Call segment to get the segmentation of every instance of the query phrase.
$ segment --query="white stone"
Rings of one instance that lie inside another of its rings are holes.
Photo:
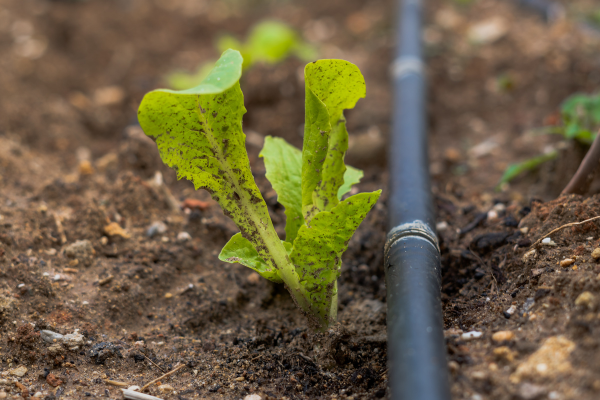
[[[180,242],[185,242],[191,240],[192,238],[190,234],[188,232],[182,231],[183,232],[179,232],[177,236],[177,241]]]
[[[49,343],[54,343],[56,339],[56,341],[62,341],[62,340],[64,336],[61,334],[48,330],[41,330],[41,338],[45,341]]]
[[[557,245],[552,239],[548,237],[549,238],[544,238],[541,243],[544,245],[549,246],[555,246]]]
[[[472,331],[470,332],[466,332],[461,335],[461,339],[465,341],[468,341],[480,338],[483,334],[484,333],[476,331]]]
[[[27,373],[28,369],[24,366],[20,366],[18,367],[13,369],[8,372],[13,376],[22,377]]]

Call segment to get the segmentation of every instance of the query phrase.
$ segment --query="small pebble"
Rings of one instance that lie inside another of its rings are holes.
[[[594,249],[591,254],[592,257],[597,260],[598,259],[600,259],[600,247],[598,247]]]
[[[101,244],[104,245],[108,244],[108,238],[106,236],[102,236],[100,240]]]
[[[180,242],[185,242],[191,240],[192,238],[190,234],[188,232],[182,231],[183,232],[179,232],[177,236],[177,241]]]
[[[246,379],[242,376],[235,378],[235,381],[241,382],[245,380]]]
[[[467,341],[468,341],[480,338],[483,334],[482,332],[474,331],[470,331],[472,332],[467,332],[462,334],[461,337],[462,340]]]
[[[18,367],[13,369],[8,372],[13,376],[22,377],[27,373],[28,369],[24,366],[20,366]]]
[[[90,241],[88,240],[77,240],[76,242],[69,245],[65,248],[65,255],[70,258],[74,258],[77,259],[81,258],[90,257],[94,255],[95,251]]]
[[[167,225],[160,221],[155,221],[148,227],[146,232],[146,236],[151,237],[152,237],[158,234],[162,234],[166,232],[167,230]]]
[[[249,284],[254,285],[258,284],[260,280],[260,276],[258,273],[254,272],[253,272],[248,275],[247,280]]]
[[[128,390],[136,391],[140,391],[140,386],[134,385],[129,387],[128,386]]]
[[[501,346],[499,347],[494,349],[493,352],[494,356],[500,361],[513,362],[515,358],[516,352],[513,352],[509,347],[505,346]]]
[[[523,383],[519,389],[519,393],[520,397],[524,400],[531,400],[539,398],[546,393],[546,389],[542,386],[536,385],[529,383]]]
[[[0,391],[0,399],[4,399],[7,398],[7,393],[3,391]]]
[[[595,305],[595,299],[594,295],[590,292],[588,291],[584,291],[586,292],[583,292],[576,298],[575,303],[576,306],[586,308],[593,310],[593,309]]]
[[[438,223],[437,222],[436,227],[437,231],[443,231],[447,229],[448,227],[448,223],[446,221],[442,221]]]
[[[38,392],[40,391],[37,392],[32,396],[36,398],[41,398],[43,396],[42,392]]]
[[[506,311],[505,310],[506,314],[513,315],[516,311],[517,307],[515,305],[511,305],[511,307],[509,307]]]
[[[529,232],[529,227],[522,227],[521,229],[520,227],[520,232],[525,235],[526,234]]]
[[[166,293],[164,297],[164,298],[169,299],[173,297],[173,294],[171,293]]]
[[[560,266],[563,267],[567,267],[571,265],[576,261],[570,258],[568,258],[560,261]]]
[[[572,366],[569,360],[570,354],[576,347],[575,343],[562,336],[556,336],[546,339],[540,348],[517,367],[516,371],[511,375],[510,380],[513,384],[520,383],[523,379],[538,378],[547,378],[552,379],[559,375],[569,374],[572,370]]]
[[[494,210],[490,210],[487,214],[487,220],[491,221],[495,221],[499,217],[498,212]]]
[[[157,388],[163,393],[170,393],[174,391],[174,389],[171,385],[167,384],[162,384],[164,385],[161,385]]]
[[[454,361],[449,361],[448,364],[448,368],[451,373],[456,374],[460,369],[460,365],[458,362]]]
[[[82,160],[79,165],[79,171],[81,175],[90,175],[94,173],[94,169],[90,161],[88,160]]]
[[[254,394],[249,394],[251,395],[246,395],[244,398],[244,400],[262,400],[262,397],[260,395]]]
[[[104,233],[108,236],[119,236],[125,239],[131,238],[130,237],[130,235],[116,222],[111,222],[111,223],[105,226],[104,229]]]
[[[493,210],[497,212],[497,213],[501,213],[505,211],[506,209],[506,208],[505,204],[501,203],[498,203],[493,206]]]
[[[64,336],[61,334],[48,330],[41,330],[40,335],[43,340],[49,343],[53,343],[56,341],[62,341],[62,340]]]
[[[492,340],[496,342],[502,342],[509,341],[514,339],[515,335],[512,331],[497,331],[499,332],[495,332],[492,336]]]
[[[549,246],[557,246],[557,244],[550,238],[544,238],[541,243],[544,245]]]
[[[524,261],[528,261],[530,259],[534,259],[537,254],[536,250],[534,249],[531,250],[527,252],[523,255],[523,259]]]

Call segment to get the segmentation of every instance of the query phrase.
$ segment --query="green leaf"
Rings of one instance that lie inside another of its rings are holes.
[[[317,309],[322,319],[327,320],[332,317],[331,303],[333,298],[336,294],[335,283],[340,273],[342,254],[346,251],[348,242],[360,224],[375,204],[381,193],[381,189],[371,193],[361,193],[350,197],[340,203],[329,211],[321,211],[312,218],[310,226],[304,225],[299,229],[291,255],[292,262],[295,266],[301,282],[309,295],[312,303]]]
[[[338,203],[338,192],[344,181],[345,166],[343,160],[348,144],[348,136],[343,115],[345,109],[353,108],[358,100],[366,95],[364,78],[355,65],[343,60],[320,60],[305,66],[306,96],[305,125],[302,166],[302,212],[307,223],[319,211],[333,209]]]
[[[166,80],[168,85],[172,88],[176,90],[183,90],[191,88],[200,85],[212,70],[214,64],[214,60],[206,63],[201,66],[195,73],[190,73],[179,71],[174,72],[167,75]]]
[[[233,219],[244,237],[250,241],[260,257],[264,260],[271,270],[277,270],[288,285],[294,285],[296,277],[285,250],[273,227],[266,204],[253,178],[245,146],[245,136],[242,130],[242,117],[245,112],[242,93],[238,81],[241,75],[242,58],[239,52],[228,49],[220,58],[211,72],[199,86],[179,92],[163,89],[153,91],[145,95],[138,112],[139,121],[145,133],[155,138],[161,157],[166,164],[176,170],[178,179],[185,178],[193,182],[196,189],[203,188],[210,192],[228,216]]]
[[[363,171],[350,166],[346,166],[346,170],[344,176],[344,181],[343,185],[339,188],[337,196],[340,201],[344,195],[348,193],[351,189],[353,185],[359,183],[363,176]]]
[[[258,62],[260,61],[272,64],[278,63],[289,56],[299,39],[295,31],[285,24],[278,21],[264,21],[255,26],[250,33],[244,50],[252,55],[252,62]]]
[[[292,244],[295,240],[298,229],[305,223],[302,214],[301,182],[302,152],[281,138],[267,136],[262,150],[259,156],[264,158],[267,178],[278,195],[278,202],[285,207],[286,219],[286,240]],[[348,166],[344,175],[344,182],[338,192],[338,199],[350,191],[352,186],[360,181],[363,175],[361,170]]]
[[[504,183],[508,183],[521,174],[525,172],[534,170],[543,163],[556,158],[558,153],[555,150],[550,152],[530,159],[519,163],[509,165],[500,180],[498,185],[502,185]]]
[[[231,263],[239,263],[254,270],[263,277],[276,283],[283,283],[283,282],[276,269],[271,268],[258,253],[250,242],[241,235],[241,233],[236,233],[224,247],[219,255],[219,260]],[[288,255],[292,252],[292,244],[287,242],[282,241]]]
[[[264,146],[259,156],[264,158],[266,170],[266,176],[278,196],[278,202],[285,207],[286,219],[286,240],[292,244],[299,228],[304,222],[302,217],[301,180],[302,153],[300,150],[286,142],[285,139],[266,136]]]
[[[242,43],[233,37],[229,35],[222,36],[217,42],[217,46],[221,52],[229,48],[235,49],[240,51],[244,59],[243,68],[244,70],[259,62],[263,62],[269,64],[277,64],[293,54],[303,60],[315,59],[316,55],[314,47],[304,42],[294,30],[283,22],[272,20],[267,20],[261,22],[253,27],[245,43]]]

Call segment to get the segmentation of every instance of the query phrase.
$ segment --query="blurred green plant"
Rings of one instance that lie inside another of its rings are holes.
[[[596,132],[600,126],[600,93],[591,95],[579,93],[571,96],[564,101],[561,106],[561,123],[556,126],[544,127],[536,132],[543,134],[557,134],[562,136],[567,141],[574,140],[580,143],[588,146],[592,143],[596,136]],[[509,182],[523,173],[534,170],[542,164],[557,157],[558,153],[556,150],[551,150],[542,155],[537,156],[519,163],[509,165],[500,180],[498,188],[504,184]]]
[[[244,44],[232,35],[225,35],[219,38],[216,45],[218,51],[223,52],[228,49],[234,49],[239,51],[243,58],[243,71],[258,63],[273,65],[278,63],[291,56],[296,56],[301,60],[307,62],[314,59],[318,56],[315,48],[303,40],[293,29],[283,22],[272,20],[267,20],[259,23],[252,28]],[[215,63],[214,59],[201,64],[195,73],[190,73],[179,71],[173,72],[167,75],[166,79],[169,86],[176,90],[184,90],[199,85],[208,75]]]
[[[474,3],[476,1],[474,0],[452,0],[453,2],[454,3],[460,6],[468,6]]]
[[[600,8],[598,8],[590,13],[587,18],[590,23],[599,28],[600,28]]]

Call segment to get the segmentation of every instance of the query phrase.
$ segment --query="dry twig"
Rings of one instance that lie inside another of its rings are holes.
[[[532,244],[530,248],[537,247],[542,240],[547,237],[548,237],[554,233],[563,229],[564,228],[571,226],[581,225],[594,220],[600,219],[600,216],[596,216],[585,220],[580,222],[574,222],[563,225],[559,227],[540,237],[537,241]]]
[[[590,185],[598,169],[600,158],[600,132],[599,132],[577,170],[567,185],[563,190],[561,195],[573,193],[578,194],[583,194],[588,191]]]
[[[130,385],[129,384],[125,382],[116,381],[107,379],[106,379],[103,381],[107,384],[114,386],[122,387],[126,387]]]
[[[63,227],[61,218],[55,213],[53,213],[53,216],[57,230],[58,234],[59,233],[61,244],[65,244],[67,241],[66,235]]]
[[[145,391],[148,387],[162,379],[174,374],[175,373],[186,366],[185,364],[180,364],[182,365],[177,366],[172,370],[157,378],[148,383],[141,388],[140,392],[141,392]]]
[[[140,353],[153,365],[157,368],[164,374],[165,372],[162,368],[151,360],[144,352],[140,350]]]

